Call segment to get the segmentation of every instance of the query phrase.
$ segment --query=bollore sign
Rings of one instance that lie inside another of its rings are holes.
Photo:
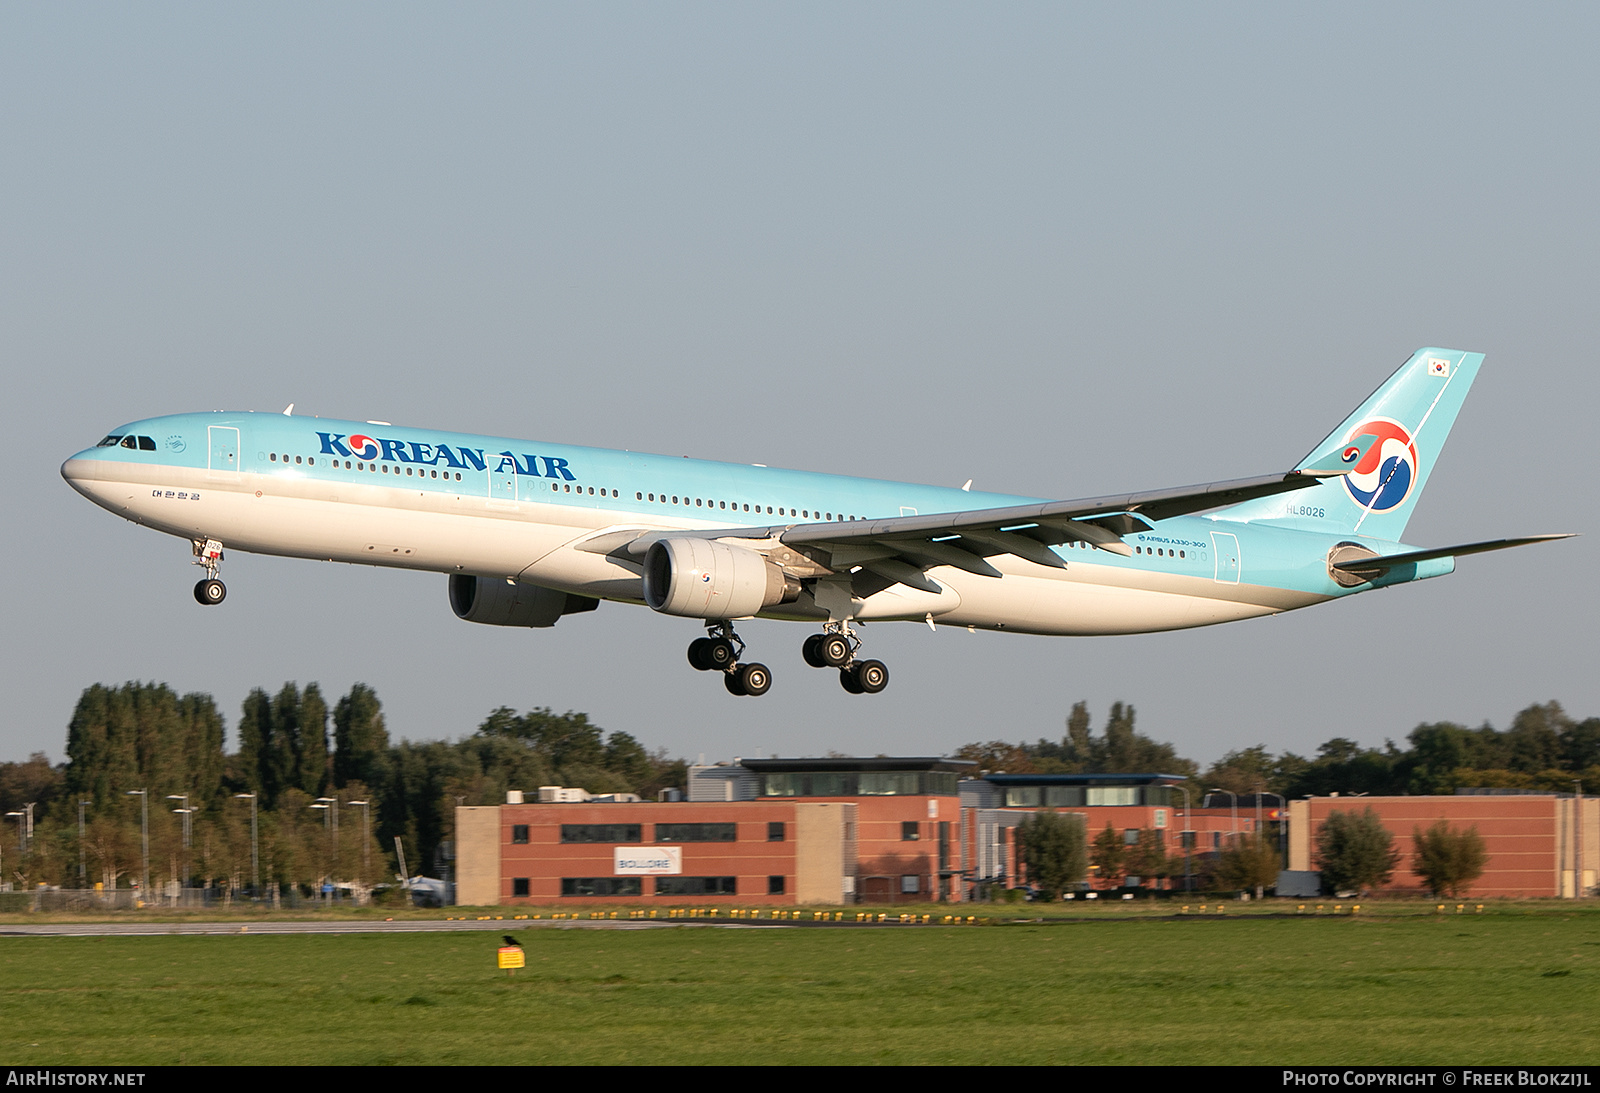
[[[657,846],[639,847],[617,846],[614,850],[614,875],[676,875],[682,873],[681,846]]]

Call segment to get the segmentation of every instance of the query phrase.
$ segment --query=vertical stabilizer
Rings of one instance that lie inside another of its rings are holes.
[[[1219,519],[1259,522],[1308,530],[1357,533],[1382,539],[1399,541],[1483,359],[1483,354],[1425,347],[1416,353],[1298,465],[1303,468],[1344,461],[1354,465],[1349,474],[1327,480],[1317,487],[1241,504],[1216,513]]]

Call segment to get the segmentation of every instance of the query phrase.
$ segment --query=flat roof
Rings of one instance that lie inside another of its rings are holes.
[[[937,757],[818,757],[814,758],[785,758],[739,759],[740,765],[754,772],[763,773],[914,771],[938,771],[970,774],[977,766],[975,761]]]
[[[1088,774],[1032,773],[1001,773],[984,774],[984,780],[1000,785],[1072,785],[1081,786],[1173,784],[1187,781],[1184,775],[1153,773],[1110,773]]]

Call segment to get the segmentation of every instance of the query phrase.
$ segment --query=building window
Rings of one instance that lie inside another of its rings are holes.
[[[574,896],[638,896],[642,894],[642,883],[639,877],[600,877],[596,878],[563,878],[561,884],[561,893],[563,897]]]
[[[1136,828],[1129,828],[1124,830],[1123,835],[1123,844],[1126,846],[1135,846],[1139,844],[1140,838],[1140,829]]]
[[[785,894],[785,877],[781,875],[768,876],[768,895],[781,895]]]
[[[736,842],[736,823],[659,823],[655,825],[656,842]]]
[[[920,892],[920,875],[908,874],[900,876],[900,892],[903,894],[916,894]]]
[[[779,821],[777,822],[769,822],[767,826],[767,840],[770,842],[783,842],[786,838],[786,826],[784,822]]]
[[[901,825],[901,841],[916,841],[920,839],[919,826],[918,821],[903,821]]]
[[[529,894],[529,878],[523,877],[513,878],[513,889],[512,893],[513,897],[527,897]]]
[[[717,877],[660,876],[655,879],[655,895],[660,896],[736,895],[736,877]]]
[[[561,829],[561,843],[637,843],[641,841],[641,824],[562,824]]]
[[[858,790],[861,795],[916,795],[920,792],[919,781],[919,772],[863,772],[859,774]]]
[[[512,825],[512,838],[511,840],[513,844],[527,844],[529,841],[529,825],[523,824]]]

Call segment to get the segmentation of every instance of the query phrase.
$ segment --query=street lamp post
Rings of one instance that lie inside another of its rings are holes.
[[[1280,813],[1279,826],[1279,835],[1281,836],[1284,825],[1287,821],[1287,802],[1283,796],[1269,791],[1263,791],[1259,796],[1273,796],[1279,803],[1278,809]],[[1281,857],[1283,847],[1280,837],[1276,842]]]
[[[148,791],[146,787],[141,789],[127,791],[127,795],[136,795],[141,797],[141,834],[142,856],[141,889],[141,898],[147,901],[149,897],[149,846],[148,823]]]
[[[193,810],[189,807],[187,794],[168,794],[165,799],[182,801],[181,807],[171,811],[182,816],[182,848],[184,852],[182,864],[182,876],[180,880],[180,889],[188,888],[189,872],[188,852],[192,849],[192,836],[191,817]]]
[[[78,854],[79,860],[78,867],[79,889],[86,888],[86,868],[85,845],[86,836],[85,813],[85,807],[93,802],[81,799],[78,803]]]
[[[1178,786],[1185,798],[1185,829],[1181,834],[1184,839],[1186,854],[1185,891],[1192,891],[1192,865],[1194,834],[1192,826],[1192,814],[1190,793],[1187,786]]]
[[[1574,809],[1575,836],[1574,843],[1575,858],[1574,865],[1574,897],[1582,899],[1585,895],[1583,857],[1583,794],[1581,780],[1575,779],[1573,783],[1575,788]]]
[[[236,799],[249,799],[251,803],[251,853],[252,875],[252,893],[256,899],[260,900],[260,882],[258,848],[257,809],[257,793],[240,793],[235,795]]]
[[[362,827],[362,867],[361,884],[365,885],[367,878],[370,874],[370,822],[369,801],[362,800],[358,801],[345,802],[349,806],[361,808],[363,820]]]
[[[332,845],[332,868],[337,869],[337,849],[334,822],[336,815],[336,801],[332,798],[320,798],[308,807],[323,812],[325,830]],[[333,894],[331,878],[334,874],[329,870],[325,870],[322,887],[329,903]]]
[[[1214,788],[1207,791],[1209,793],[1228,793],[1230,797],[1230,843],[1237,838],[1237,795],[1231,791],[1219,788]]]
[[[18,826],[18,843],[19,857],[26,854],[27,849],[24,822],[25,813],[19,809],[5,813],[8,818],[16,818]]]
[[[332,851],[332,860],[335,873],[337,872],[339,860],[339,803],[337,797],[323,797],[316,800],[328,809],[331,816],[330,836]]]

